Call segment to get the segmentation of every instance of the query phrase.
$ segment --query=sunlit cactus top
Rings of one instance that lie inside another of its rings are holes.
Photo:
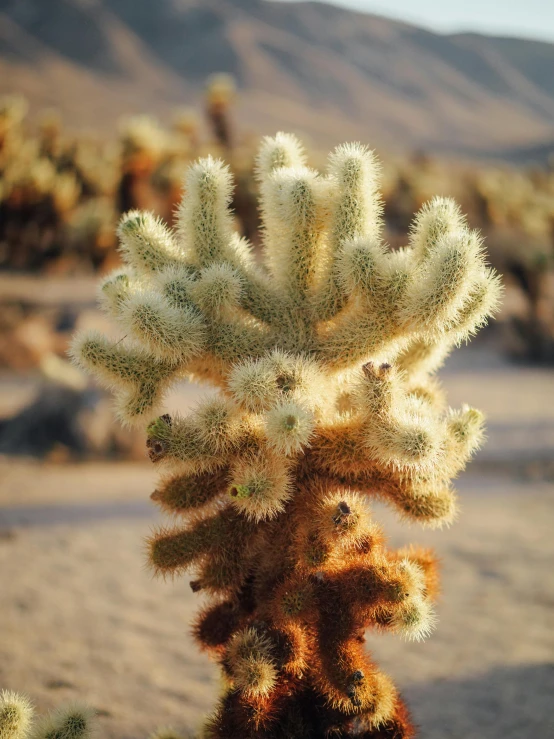
[[[150,541],[150,564],[162,575],[194,570],[193,588],[215,596],[194,627],[197,640],[221,662],[228,688],[205,731],[210,738],[285,737],[413,737],[409,716],[390,680],[374,666],[363,646],[365,628],[385,628],[415,639],[426,635],[434,622],[430,603],[437,589],[434,560],[430,552],[413,549],[397,552],[388,550],[366,504],[374,496],[391,504],[404,516],[432,526],[452,522],[456,507],[450,481],[463,467],[482,437],[482,415],[472,408],[449,409],[433,375],[451,349],[480,328],[497,306],[500,284],[485,262],[481,241],[451,200],[436,198],[416,216],[407,247],[392,252],[385,244],[378,187],[379,168],[373,153],[359,144],[341,145],[331,155],[324,175],[308,167],[302,147],[293,136],[282,134],[263,140],[257,162],[263,229],[263,256],[259,264],[250,245],[235,232],[230,205],[233,184],[226,165],[209,157],[189,167],[175,233],[149,213],[129,212],[119,227],[124,268],[106,279],[101,290],[102,305],[122,329],[114,341],[93,333],[76,338],[73,356],[116,393],[118,414],[125,423],[148,423],[148,454],[165,472],[152,498],[167,511],[184,516],[183,526],[160,530]],[[163,408],[164,392],[183,376],[207,381],[219,389],[184,419]]]

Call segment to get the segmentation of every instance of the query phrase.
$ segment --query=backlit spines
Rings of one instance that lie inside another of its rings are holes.
[[[96,715],[94,710],[89,706],[83,703],[75,702],[63,705],[33,722],[34,712],[31,702],[26,696],[3,690],[0,694],[0,739],[89,739],[94,736],[96,729]]]
[[[94,331],[90,333],[78,335],[73,342],[71,353],[75,360],[85,369],[93,373],[104,386],[115,390],[117,414],[123,423],[133,424],[141,422],[153,414],[161,402],[163,394],[178,368],[173,359],[158,359],[150,354],[142,346],[122,341],[112,341]]]
[[[184,257],[179,251],[174,236],[161,220],[151,213],[139,211],[130,211],[122,217],[118,230],[120,241],[120,250],[125,262],[139,273],[149,274],[170,266],[177,266],[181,264]]]
[[[190,261],[200,267],[205,267],[229,256],[233,231],[231,214],[229,208],[233,185],[228,167],[219,160],[208,157],[190,166],[185,179],[186,194],[179,209],[178,220],[178,229],[181,239],[187,246]]]
[[[40,719],[35,726],[32,733],[32,739],[89,739],[93,737],[96,729],[95,712],[91,707],[85,704],[74,702],[60,707]]]
[[[239,309],[242,290],[242,281],[240,276],[228,263],[215,263],[201,271],[198,279],[194,284],[191,290],[192,298],[205,315],[218,319],[231,317],[233,312]]]
[[[271,693],[275,686],[277,679],[277,672],[270,639],[253,628],[249,628],[235,634],[229,644],[226,658],[229,664],[231,673],[236,686],[246,697],[265,697]]]
[[[421,331],[438,333],[454,319],[474,283],[479,267],[483,265],[480,255],[482,246],[480,238],[476,232],[460,230],[441,238],[430,252],[427,258],[422,260],[420,268],[412,279],[405,296],[405,307],[401,314],[401,322],[409,322],[419,320]]]
[[[125,300],[129,295],[129,287],[130,279],[127,270],[116,270],[107,276],[101,283],[98,293],[99,301],[105,312],[112,316],[116,317],[120,314],[121,308]]]
[[[325,235],[325,218],[328,207],[328,184],[316,171],[303,167],[282,167],[274,171],[261,185],[262,207],[264,218],[264,240],[267,265],[277,287],[299,312],[304,314],[313,300],[313,293],[320,276]],[[312,318],[304,315],[304,321]]]
[[[31,728],[33,716],[33,708],[29,699],[22,695],[9,691],[5,690],[0,693],[0,739],[27,739]]]
[[[379,244],[382,230],[382,206],[378,190],[380,169],[375,153],[359,144],[346,144],[336,148],[329,157],[328,176],[330,181],[329,196],[329,248],[326,261],[326,277],[319,295],[318,315],[322,318],[332,318],[344,305],[348,296],[352,290],[352,286],[345,282],[340,263],[344,260],[343,254],[352,242],[363,241]]]
[[[143,344],[154,357],[162,360],[166,358],[177,364],[185,364],[203,351],[206,339],[206,330],[201,315],[191,307],[172,307],[164,297],[153,291],[136,291],[123,302],[120,311],[120,321],[130,335]]]
[[[434,197],[430,202],[426,203],[415,217],[410,234],[410,244],[419,260],[425,260],[436,248],[441,239],[463,231],[466,227],[466,222],[458,206],[452,198]]]
[[[424,469],[435,463],[441,451],[441,427],[428,411],[425,405],[412,396],[402,394],[402,377],[389,365],[383,364],[377,369],[371,362],[363,366],[364,389],[366,393],[361,392],[360,400],[367,405],[364,410],[363,437],[371,457],[379,462],[401,468],[413,468]]]
[[[307,446],[314,431],[315,423],[314,413],[300,404],[288,401],[280,404],[271,409],[266,416],[265,429],[269,445],[277,452],[289,457],[301,452],[303,448]]]
[[[500,291],[496,275],[486,266],[479,234],[469,230],[455,203],[437,197],[417,215],[408,246],[393,251],[382,241],[379,167],[373,153],[357,144],[336,148],[323,175],[310,168],[296,138],[280,133],[263,141],[256,169],[261,191],[264,248],[262,264],[256,264],[251,246],[233,232],[230,173],[222,163],[208,157],[189,168],[176,234],[148,215],[126,215],[120,229],[126,269],[109,277],[102,288],[102,304],[119,326],[122,338],[110,341],[94,333],[75,340],[75,358],[116,391],[121,415],[128,421],[147,417],[148,455],[164,471],[152,499],[180,522],[153,532],[148,544],[149,563],[160,576],[190,573],[192,589],[213,596],[193,626],[194,638],[221,664],[227,690],[206,729],[206,737],[260,739],[287,730],[290,736],[347,736],[413,738],[408,713],[391,681],[377,669],[362,645],[366,629],[386,629],[407,639],[425,638],[435,624],[433,601],[437,593],[436,561],[430,552],[415,550],[389,551],[367,503],[376,498],[388,503],[403,518],[432,528],[450,524],[456,516],[456,499],[450,483],[483,439],[483,416],[472,408],[450,409],[433,374],[452,348],[477,330],[497,307]],[[150,420],[170,384],[187,375],[211,382],[220,392],[199,402],[186,417],[166,413]]]
[[[305,166],[306,162],[306,156],[302,145],[294,135],[281,132],[274,137],[264,137],[261,142],[256,162],[256,172],[257,176],[260,181],[265,181],[274,171],[284,167],[289,168],[293,168]]]

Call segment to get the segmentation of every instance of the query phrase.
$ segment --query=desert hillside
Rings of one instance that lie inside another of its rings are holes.
[[[356,137],[389,148],[415,148],[454,153],[525,158],[525,151],[543,158],[554,148],[554,79],[549,72],[554,66],[554,44],[474,35],[439,35],[408,24],[317,3],[282,3],[263,0],[71,0],[0,0],[0,93],[19,91],[27,95],[35,107],[58,105],[72,126],[110,128],[121,114],[147,110],[163,116],[173,105],[197,101],[207,74],[223,70],[234,74],[242,91],[239,115],[243,124],[253,131],[272,132],[277,127],[303,132],[320,144]]]

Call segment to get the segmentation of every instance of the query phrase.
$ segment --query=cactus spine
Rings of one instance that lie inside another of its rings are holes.
[[[0,739],[91,739],[95,729],[95,711],[85,704],[73,703],[63,706],[42,717],[32,726],[34,710],[30,701],[24,696],[8,691],[1,691],[0,696]]]
[[[0,739],[25,739],[29,732],[32,721],[33,709],[31,703],[27,698],[10,691],[2,691],[0,694]]]
[[[367,505],[376,497],[392,505],[402,517],[433,527],[451,523],[457,510],[450,480],[462,469],[482,438],[482,415],[474,409],[449,410],[433,375],[451,349],[482,326],[499,302],[499,280],[486,265],[479,235],[470,230],[454,202],[436,198],[416,217],[409,246],[392,252],[382,241],[377,162],[371,151],[355,143],[335,149],[325,175],[308,168],[301,145],[292,135],[282,134],[263,140],[257,165],[264,225],[264,265],[257,265],[250,245],[235,235],[229,206],[232,184],[226,166],[208,157],[189,167],[175,234],[147,213],[129,213],[119,228],[126,268],[106,280],[102,289],[104,306],[121,328],[123,339],[114,342],[95,334],[75,338],[74,358],[116,391],[118,413],[125,423],[147,423],[150,459],[165,472],[153,498],[164,510],[182,517],[183,524],[157,531],[149,541],[150,564],[162,576],[194,571],[191,587],[213,596],[194,624],[195,638],[221,665],[228,687],[204,732],[211,739],[270,737],[413,737],[409,714],[391,680],[374,665],[363,644],[366,628],[386,629],[413,640],[426,636],[434,625],[432,602],[437,590],[436,562],[428,550],[389,551]],[[220,391],[188,416],[158,415],[166,388],[182,376],[212,383]]]

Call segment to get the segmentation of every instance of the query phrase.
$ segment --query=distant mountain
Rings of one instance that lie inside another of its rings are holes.
[[[21,90],[38,106],[60,106],[71,124],[93,128],[112,126],[119,114],[146,110],[163,115],[173,106],[197,100],[207,74],[227,70],[237,78],[241,91],[238,115],[246,128],[266,132],[281,128],[302,132],[321,145],[353,137],[392,149],[414,148],[458,154],[510,156],[510,151],[540,151],[543,143],[554,140],[554,45],[528,40],[496,38],[473,34],[439,35],[415,26],[320,3],[283,3],[261,0],[0,0],[0,92]]]

